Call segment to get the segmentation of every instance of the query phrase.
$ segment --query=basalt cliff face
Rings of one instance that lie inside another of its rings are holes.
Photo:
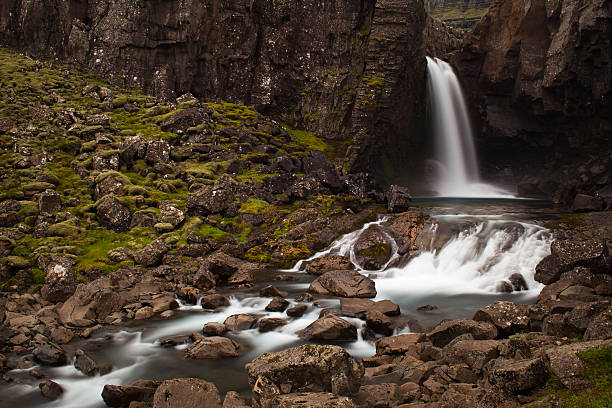
[[[356,169],[367,168],[369,163],[364,158],[390,141],[409,137],[405,129],[413,128],[414,111],[424,95],[425,69],[423,34],[427,21],[422,0],[357,0],[322,2],[311,0],[294,1],[230,0],[133,1],[129,0],[7,0],[0,5],[0,42],[25,50],[33,55],[57,57],[77,68],[98,74],[104,79],[121,86],[136,86],[161,97],[173,98],[187,92],[206,100],[220,100],[243,103],[254,106],[261,112],[317,134],[329,140],[338,140],[338,155],[342,156],[353,134],[359,135],[348,150],[350,165]],[[382,166],[376,164],[374,172],[383,175]]]
[[[466,38],[462,50],[455,60],[456,66],[460,71],[480,121],[482,157],[491,164],[495,163],[498,170],[511,164],[515,170],[523,163],[532,175],[539,171],[543,174],[561,170],[565,164],[583,162],[589,165],[574,172],[555,174],[557,178],[572,179],[570,189],[585,188],[591,192],[611,182],[605,175],[610,169],[609,149],[612,130],[612,65],[611,61],[612,3],[604,0],[585,1],[575,0],[502,0],[493,5],[489,12]],[[549,186],[545,193],[553,193],[556,186]],[[589,163],[595,157],[597,162]]]

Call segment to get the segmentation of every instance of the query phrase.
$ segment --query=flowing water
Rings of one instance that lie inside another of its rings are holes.
[[[430,95],[436,153],[436,160],[430,163],[433,168],[435,183],[434,188],[440,197],[474,197],[509,198],[513,195],[495,186],[481,182],[478,167],[478,163],[473,134],[465,101],[458,78],[449,64],[437,58],[427,57],[428,83],[428,91]]]
[[[15,382],[0,388],[1,406],[104,407],[100,392],[105,384],[127,384],[139,379],[161,379],[183,377],[199,377],[215,383],[222,393],[232,390],[248,395],[249,391],[244,365],[260,354],[302,344],[295,332],[315,321],[324,307],[338,307],[340,300],[332,298],[310,303],[306,314],[300,318],[290,318],[284,313],[272,313],[264,310],[270,299],[258,297],[259,289],[268,284],[276,285],[294,305],[296,295],[305,292],[314,277],[300,271],[301,261],[294,268],[282,272],[299,278],[294,282],[272,281],[278,271],[271,270],[258,275],[258,284],[253,288],[228,291],[231,301],[229,306],[214,312],[205,311],[198,305],[182,305],[174,319],[162,321],[131,322],[125,326],[97,333],[94,338],[71,346],[84,348],[98,360],[112,364],[113,371],[103,376],[87,377],[70,365],[56,368],[38,367],[66,389],[64,395],[59,401],[49,402],[42,398],[37,386],[39,382],[28,375],[29,369],[8,372]],[[553,211],[534,202],[510,200],[504,201],[439,201],[432,203],[416,203],[431,216],[432,223],[422,236],[422,251],[410,259],[401,259],[394,245],[392,260],[379,271],[360,271],[373,277],[378,291],[377,299],[389,299],[399,304],[406,321],[418,320],[425,327],[434,325],[442,319],[471,317],[477,309],[498,299],[524,303],[532,303],[543,286],[533,280],[533,272],[536,265],[548,253],[552,236],[540,223],[554,215]],[[281,317],[289,320],[288,324],[268,333],[260,333],[253,329],[227,335],[242,345],[242,354],[238,358],[213,361],[183,359],[181,354],[186,345],[164,348],[158,341],[161,337],[198,332],[206,322],[223,322],[228,316],[238,313],[254,313],[264,317]],[[370,224],[341,238],[312,258],[331,253],[344,254],[354,260],[353,246],[359,235]],[[511,293],[498,293],[498,284],[514,273],[522,273],[530,290]],[[356,357],[372,356],[376,350],[373,343],[360,338],[354,342],[341,344]],[[418,307],[426,304],[437,305],[437,309],[429,312],[417,311]],[[359,328],[364,324],[361,320],[346,318]],[[387,218],[382,218],[373,224],[383,224]],[[399,332],[411,332],[408,325]]]

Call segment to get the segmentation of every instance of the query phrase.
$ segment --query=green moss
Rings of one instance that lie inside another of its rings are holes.
[[[325,153],[329,156],[334,155],[334,149],[322,139],[318,137],[311,132],[303,130],[298,130],[292,129],[287,126],[283,126],[283,130],[289,133],[298,145],[302,146],[309,149],[319,150]]]
[[[391,255],[391,248],[386,245],[375,245],[364,250],[360,252],[360,255],[367,257],[373,257],[379,260],[387,260]]]
[[[20,208],[17,214],[19,219],[23,220],[28,217],[38,215],[39,211],[39,207],[37,202],[31,201],[20,201]]]
[[[266,201],[252,198],[249,198],[246,202],[242,203],[239,212],[242,213],[255,214],[259,214],[264,213],[270,210],[272,206]]]
[[[23,269],[29,267],[31,263],[31,260],[27,258],[13,255],[14,256],[9,256],[2,258],[0,258],[0,264],[2,265],[6,265],[6,266],[18,269]]]
[[[269,263],[271,260],[271,256],[267,249],[264,245],[260,245],[252,248],[248,250],[245,254],[245,259],[253,262],[264,263]]]
[[[47,236],[70,237],[75,236],[79,234],[79,228],[75,225],[73,221],[66,221],[50,225],[46,233]]]
[[[369,86],[371,87],[378,88],[383,86],[384,84],[384,77],[366,76],[363,77],[363,82]]]
[[[43,191],[47,189],[54,189],[55,187],[53,184],[45,182],[30,182],[32,183],[27,183],[23,185],[23,191],[34,192],[39,192]]]

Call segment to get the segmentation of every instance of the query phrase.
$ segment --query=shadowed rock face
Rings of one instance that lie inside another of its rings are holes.
[[[519,163],[556,166],[566,161],[577,162],[584,153],[597,154],[608,150],[612,116],[610,100],[612,96],[612,74],[610,33],[612,12],[608,1],[602,0],[583,2],[576,0],[544,1],[504,0],[496,3],[466,39],[456,64],[461,73],[481,122],[482,136],[480,143],[486,153],[480,157],[498,166],[511,163],[516,167]],[[548,159],[542,161],[543,152]]]
[[[410,133],[414,126],[414,114],[424,95],[425,76],[424,41],[433,40],[431,33],[424,38],[427,22],[422,0],[353,0],[321,3],[313,0],[304,0],[297,6],[294,1],[238,0],[185,0],[178,2],[133,0],[35,0],[6,0],[0,6],[0,43],[27,49],[30,54],[58,57],[79,69],[95,73],[118,85],[139,87],[160,97],[173,98],[187,92],[208,100],[223,100],[256,106],[261,112],[314,132],[327,139],[354,140],[348,151],[351,171],[366,170],[380,177],[389,175],[383,171],[384,164],[420,144]],[[387,157],[379,161],[379,155],[385,152]]]

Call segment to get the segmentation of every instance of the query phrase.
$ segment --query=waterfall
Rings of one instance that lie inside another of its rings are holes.
[[[428,89],[430,97],[436,148],[436,162],[434,188],[441,197],[492,197],[507,198],[512,196],[508,193],[496,187],[480,182],[477,156],[469,117],[459,81],[457,77],[449,64],[437,58],[427,57],[428,81]]]

